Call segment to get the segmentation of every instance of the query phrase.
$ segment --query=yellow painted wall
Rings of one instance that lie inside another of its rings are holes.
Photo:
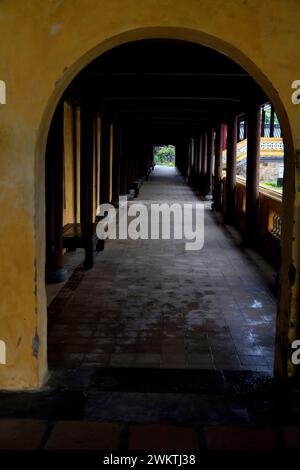
[[[296,0],[152,0],[76,0],[69,1],[51,0],[1,0],[0,5],[0,79],[6,82],[6,104],[0,105],[0,212],[1,216],[0,269],[0,340],[5,341],[7,349],[7,365],[0,365],[0,388],[32,388],[40,386],[47,372],[46,353],[46,303],[44,281],[45,248],[44,199],[44,156],[47,133],[54,108],[66,86],[80,69],[99,54],[116,45],[132,40],[157,37],[185,39],[205,44],[224,52],[244,66],[263,86],[273,101],[284,132],[287,157],[286,176],[288,180],[284,197],[284,259],[281,282],[280,325],[285,326],[291,317],[294,321],[298,310],[298,274],[291,290],[287,272],[291,261],[299,269],[299,228],[300,192],[294,204],[295,148],[300,149],[300,106],[291,103],[291,82],[300,78],[299,20],[300,16],[300,2]],[[295,241],[292,246],[293,217]],[[296,333],[290,329],[290,338]],[[288,119],[292,127],[289,133]]]

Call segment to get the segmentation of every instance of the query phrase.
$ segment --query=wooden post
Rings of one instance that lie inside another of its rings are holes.
[[[247,152],[247,163],[246,186],[246,232],[244,238],[244,242],[249,245],[255,244],[258,228],[258,214],[259,192],[259,169],[260,147],[260,133],[261,129],[260,116],[260,105],[253,105],[249,111],[248,116],[248,129]]]
[[[223,124],[219,124],[216,128],[215,152],[214,173],[213,197],[213,210],[221,210],[221,189],[222,167],[222,147],[224,127]]]
[[[201,141],[200,136],[196,136],[198,137],[195,137],[195,163],[194,167],[195,173],[195,180],[196,186],[198,186],[199,174],[199,170],[200,164],[199,159],[200,161],[200,149]]]
[[[46,151],[46,277],[46,282],[57,283],[67,280],[67,272],[63,266],[63,240],[62,236],[63,222],[63,212],[64,196],[63,192],[64,180],[64,104],[62,100],[57,107],[52,120],[49,132]]]
[[[197,184],[197,174],[198,156],[198,138],[196,135],[193,140],[194,142],[193,151],[194,153],[193,158],[192,177],[192,185],[194,188]]]
[[[197,176],[197,187],[199,190],[200,192],[201,186],[201,181],[202,163],[202,145],[203,137],[201,134],[199,137],[198,155],[198,159]]]
[[[128,160],[128,130],[122,126],[122,129],[120,129],[120,184],[120,195],[126,195],[128,190],[127,185]]]
[[[106,117],[107,116],[103,116],[101,120],[101,133],[100,146],[101,150],[100,152],[101,156],[100,163],[100,200],[102,204],[109,202],[109,191],[110,177],[109,173],[110,165],[110,125]]]
[[[93,213],[93,154],[94,132],[94,124],[92,110],[88,107],[82,105],[81,112],[81,169],[81,199],[80,203],[81,209],[81,223],[88,224],[93,222],[95,217]]]
[[[201,164],[200,183],[200,192],[201,194],[205,194],[205,184],[207,172],[207,133],[204,133],[202,136],[201,156]]]
[[[265,111],[263,108],[261,111],[261,131],[260,133],[261,137],[265,137]]]
[[[237,117],[233,117],[227,121],[227,151],[226,174],[226,201],[224,217],[224,222],[227,223],[233,224],[235,220],[235,203],[236,181],[236,160],[237,138]]]
[[[212,183],[212,167],[213,163],[214,147],[214,130],[213,128],[208,131],[207,138],[207,169],[206,178],[205,191],[205,195],[211,195]]]
[[[274,127],[275,117],[275,113],[273,105],[271,105],[271,109],[270,124],[270,136],[271,138],[274,137]]]
[[[113,204],[118,204],[118,200],[120,195],[120,175],[121,165],[120,161],[121,157],[121,133],[119,124],[115,122],[113,128],[113,153],[112,174],[112,178],[113,182],[112,187],[112,200]]]

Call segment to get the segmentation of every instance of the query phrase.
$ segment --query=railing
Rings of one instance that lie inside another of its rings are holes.
[[[258,225],[257,229],[258,239],[258,246],[265,257],[277,267],[280,265],[280,244],[282,220],[282,193],[273,189],[260,186],[259,191]],[[246,226],[246,179],[237,175],[236,180],[235,207],[235,222],[237,227],[242,234],[245,234]],[[225,189],[226,187],[225,183],[226,177],[222,177],[222,201],[226,201]]]
[[[282,220],[282,195],[280,192],[273,189],[267,188],[261,186],[259,193],[259,228],[258,226],[259,234],[259,244],[262,251],[269,260],[278,268],[280,264],[280,244]]]
[[[236,179],[236,193],[235,210],[236,224],[239,230],[243,233],[245,232],[246,228],[245,213],[246,215],[246,179],[242,177],[237,176]]]

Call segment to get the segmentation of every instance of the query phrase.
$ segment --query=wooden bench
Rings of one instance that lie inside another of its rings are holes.
[[[63,226],[63,246],[68,252],[72,251],[76,251],[76,248],[85,248],[85,258],[84,265],[85,269],[91,269],[93,266],[93,251],[103,251],[104,247],[104,240],[98,239],[96,232],[97,223],[84,224],[80,223],[71,223]]]
[[[151,164],[148,168],[146,174],[146,181],[148,181],[150,175],[154,168],[153,164]]]

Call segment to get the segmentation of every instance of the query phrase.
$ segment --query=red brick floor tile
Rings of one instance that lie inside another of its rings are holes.
[[[45,433],[47,426],[45,423],[31,420],[0,420],[0,450],[34,450],[39,446]]]
[[[135,362],[141,366],[145,365],[152,364],[157,367],[159,367],[161,362],[161,358],[160,354],[156,354],[138,353],[137,352]]]
[[[240,360],[242,365],[245,366],[252,366],[250,365],[259,366],[267,366],[269,365],[269,361],[265,356],[253,355],[241,355],[240,353],[239,358]]]
[[[229,427],[212,427],[206,429],[205,433],[207,446],[209,450],[273,450],[279,447],[279,443],[278,435],[275,430],[271,428],[255,428]]]
[[[300,448],[300,428],[298,427],[284,427],[280,430],[283,438],[284,444],[286,448],[293,450],[299,450]]]
[[[128,364],[134,364],[135,360],[135,354],[123,353],[114,353],[111,355],[111,359],[109,365],[112,367],[125,366]]]
[[[162,355],[162,367],[164,368],[168,368],[168,367],[172,368],[176,368],[180,367],[181,368],[185,368],[187,365],[187,359],[185,355],[186,354],[166,354],[166,353]]]
[[[181,427],[158,424],[154,424],[152,425],[134,425],[130,426],[129,435],[129,450],[176,450],[180,451],[185,450],[193,450],[198,448],[197,437],[195,432],[190,428]]]
[[[51,450],[61,449],[66,450],[115,450],[119,448],[120,442],[120,436],[122,428],[119,424],[115,423],[87,421],[75,421],[65,422],[61,421],[56,424],[44,449]]]
[[[235,241],[226,235],[207,206],[205,210],[206,240],[200,256],[185,250],[183,240],[111,240],[107,242],[104,251],[95,256],[94,268],[87,271],[77,269],[50,305],[49,312],[51,327],[49,331],[49,365],[64,367],[95,366],[106,363],[95,357],[86,358],[80,355],[99,353],[98,348],[112,355],[109,367],[134,367],[137,361],[143,367],[175,366],[174,358],[186,357],[178,361],[177,367],[239,370],[243,367],[252,370],[262,367],[272,370],[276,309],[276,299],[271,296],[268,286],[255,265],[260,263],[258,256],[255,264],[238,249]],[[156,168],[149,180],[142,185],[138,201],[198,201],[197,195],[187,186],[175,169]],[[273,269],[264,264],[264,273],[275,277]],[[236,347],[239,357],[231,356]],[[166,356],[161,362],[154,355]]]

